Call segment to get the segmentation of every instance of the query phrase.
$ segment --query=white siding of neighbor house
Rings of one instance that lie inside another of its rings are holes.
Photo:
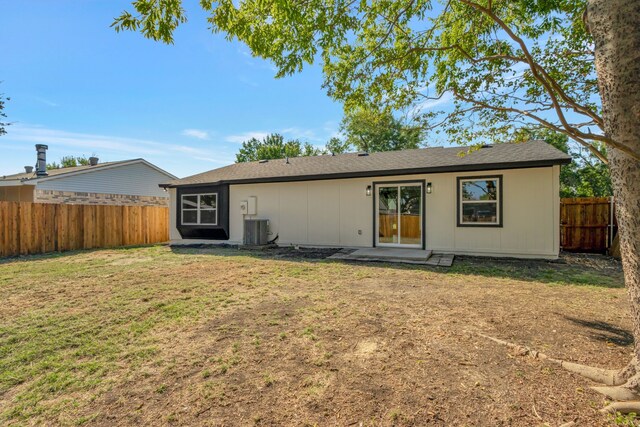
[[[167,182],[173,178],[143,163],[134,163],[120,166],[66,176],[55,177],[38,183],[37,188],[41,190],[52,190],[74,192],[80,192],[114,194],[122,194],[140,196],[168,197],[168,193],[157,185]]]
[[[372,247],[374,233],[373,196],[366,196],[366,187],[374,182],[421,180],[432,183],[432,194],[426,194],[426,247],[436,252],[496,256],[557,258],[559,249],[559,166],[536,168],[386,177],[278,183],[230,185],[230,243],[242,243],[243,217],[239,209],[240,203],[251,195],[257,198],[257,217],[270,220],[270,239],[279,234],[278,245],[294,244],[316,246],[355,247]],[[457,227],[457,203],[456,178],[460,176],[487,176],[503,174],[503,227]],[[178,242],[180,238],[175,227],[175,218],[172,218],[171,238]],[[175,197],[172,197],[172,216],[175,210]]]

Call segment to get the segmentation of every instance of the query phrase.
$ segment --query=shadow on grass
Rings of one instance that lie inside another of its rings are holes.
[[[609,288],[624,288],[622,269],[600,269],[589,266],[569,264],[560,260],[554,261],[523,259],[499,259],[491,258],[485,259],[478,257],[458,257],[449,272],[453,274],[470,274],[488,277],[506,278],[563,285],[563,284],[574,285],[593,286]]]
[[[99,248],[81,249],[58,252],[50,252],[39,254],[22,255],[7,257],[0,257],[0,265],[23,262],[61,258],[69,257],[81,254],[89,254],[106,250],[118,250],[122,251],[133,250],[162,246],[168,246],[168,244],[151,244],[127,246],[123,246]]]
[[[575,324],[583,327],[589,329],[589,333],[591,337],[597,340],[614,343],[619,346],[629,346],[633,344],[634,340],[633,336],[631,332],[606,322],[584,320],[568,316],[562,316],[567,320]]]
[[[276,247],[256,249],[251,249],[228,246],[213,247],[209,246],[186,246],[180,247],[172,246],[171,251],[177,254],[192,254],[222,256],[245,256],[254,258],[306,262],[317,262],[351,264],[373,268],[390,268],[402,270],[410,270],[433,271],[445,274],[451,274],[470,275],[547,283],[562,285],[579,285],[612,288],[623,288],[624,283],[621,269],[615,269],[611,271],[594,268],[589,266],[568,264],[562,261],[554,261],[527,259],[475,257],[465,256],[456,257],[452,267],[437,267],[422,265],[403,264],[384,262],[361,262],[346,260],[334,260],[326,258],[340,250],[336,248],[310,248]]]
[[[242,256],[263,259],[282,260],[294,262],[330,263],[349,264],[373,268],[389,268],[412,271],[432,271],[444,274],[478,276],[538,282],[562,285],[582,285],[609,288],[624,288],[622,272],[620,268],[605,269],[559,261],[553,261],[505,258],[505,259],[481,257],[458,256],[451,268],[381,262],[363,262],[326,259],[341,249],[337,248],[311,248],[275,247],[248,249],[235,246],[224,246],[198,245],[195,246],[170,247],[172,254],[181,255]],[[167,245],[157,244],[99,249],[93,249],[32,255],[0,259],[0,266],[18,262],[26,262],[68,257],[105,250],[128,251]]]

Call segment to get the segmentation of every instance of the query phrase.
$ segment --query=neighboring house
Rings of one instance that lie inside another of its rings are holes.
[[[435,252],[518,257],[557,258],[559,251],[559,183],[560,165],[571,162],[570,156],[541,141],[531,141],[526,143],[489,145],[463,156],[464,148],[432,148],[376,153],[355,153],[284,159],[235,164],[163,184],[169,191],[171,202],[170,234],[173,244],[224,242],[242,244],[245,218],[269,219],[269,239],[277,238],[277,244],[342,247],[396,247],[429,249]]]
[[[168,206],[168,193],[160,188],[158,184],[177,177],[142,159],[135,159],[112,162],[99,163],[97,158],[91,157],[91,165],[46,170],[46,146],[38,144],[36,148],[38,152],[38,161],[34,172],[32,167],[27,166],[24,173],[0,177],[0,201],[21,201],[46,203],[127,205]]]

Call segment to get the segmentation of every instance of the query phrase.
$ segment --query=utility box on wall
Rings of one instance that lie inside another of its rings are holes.
[[[240,206],[240,208],[242,215],[256,215],[257,213],[257,199],[255,196],[251,196],[245,201],[241,201]]]
[[[247,214],[250,215],[256,215],[257,213],[257,198],[254,196],[249,196],[247,202],[247,206],[248,204],[247,210]]]

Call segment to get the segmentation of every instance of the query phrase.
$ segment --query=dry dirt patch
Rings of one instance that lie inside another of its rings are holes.
[[[601,397],[589,390],[590,382],[535,360],[518,356],[475,334],[479,331],[542,350],[551,355],[582,363],[613,368],[623,364],[631,352],[625,295],[617,275],[566,263],[527,265],[463,259],[450,270],[375,264],[359,265],[295,257],[295,252],[279,254],[244,252],[231,249],[199,249],[172,251],[164,246],[134,249],[87,252],[55,257],[38,257],[0,264],[0,365],[0,421],[5,424],[166,425],[545,425],[557,425],[577,418],[579,425],[606,425],[614,422],[596,411],[605,404]]]

